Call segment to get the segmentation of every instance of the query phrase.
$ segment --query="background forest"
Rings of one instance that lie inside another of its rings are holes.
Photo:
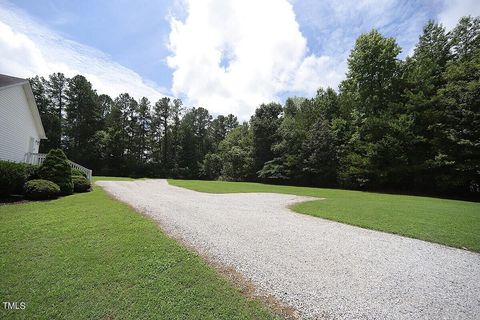
[[[287,99],[284,106],[277,103],[260,104],[249,121],[240,124],[234,114],[213,116],[203,107],[186,108],[179,99],[162,98],[155,103],[145,98],[136,100],[126,92],[114,98],[96,92],[82,74],[69,78],[58,72],[46,78],[36,76],[30,80],[48,139],[41,142],[40,152],[61,147],[70,159],[92,169],[96,175],[217,179],[237,181],[260,181],[307,185],[476,197],[480,196],[480,18],[464,17],[448,34],[441,25],[431,22],[426,25],[412,54],[402,61],[398,57],[401,51],[395,39],[385,37],[375,30],[359,36],[349,57],[346,77],[337,90],[320,88],[314,98],[294,97]]]

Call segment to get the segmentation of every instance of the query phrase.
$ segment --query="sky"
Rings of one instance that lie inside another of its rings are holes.
[[[246,121],[259,104],[274,101],[282,103],[289,95],[312,97],[320,86],[336,88],[345,75],[347,58],[358,36],[375,28],[386,36],[395,37],[402,48],[401,58],[411,54],[425,23],[430,19],[440,22],[450,31],[462,15],[480,16],[479,0],[358,0],[346,1],[324,0],[149,0],[74,1],[62,0],[0,0],[0,73],[19,77],[46,76],[54,72],[64,72],[68,77],[83,73],[99,93],[106,93],[114,97],[125,91],[138,99],[145,96],[153,102],[164,96],[180,97],[187,106],[205,107],[214,114],[234,114]]]

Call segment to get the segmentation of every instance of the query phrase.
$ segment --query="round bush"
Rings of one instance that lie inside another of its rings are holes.
[[[90,190],[91,186],[90,182],[84,177],[82,176],[73,176],[72,179],[74,187],[74,191],[77,192],[86,192]]]
[[[44,161],[40,167],[38,171],[38,176],[42,179],[51,181],[57,184],[60,188],[62,194],[67,195],[73,193],[73,186],[71,174],[71,168],[67,158],[61,149],[52,149],[47,155]]]
[[[0,161],[0,195],[7,195],[20,192],[26,180],[27,176],[24,164],[11,162],[7,161]]]
[[[24,188],[24,194],[27,198],[35,200],[40,200],[57,198],[60,193],[60,187],[56,184],[47,180],[37,179],[35,180],[31,180],[25,183]]]

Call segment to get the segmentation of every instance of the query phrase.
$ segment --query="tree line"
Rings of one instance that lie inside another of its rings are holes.
[[[320,88],[313,98],[289,97],[283,105],[274,102],[259,105],[249,122],[240,123],[233,114],[213,116],[203,107],[184,108],[181,100],[164,97],[154,103],[144,97],[137,101],[126,92],[114,98],[96,92],[89,81],[81,74],[69,79],[59,72],[45,78],[37,76],[30,80],[48,139],[40,144],[40,153],[55,148],[63,148],[70,159],[94,170],[95,174],[110,175],[212,179],[239,181],[262,181],[319,186],[377,190],[407,191],[420,193],[479,196],[480,190],[480,18],[463,17],[452,31],[446,32],[443,26],[433,21],[427,23],[412,54],[403,60],[398,58],[401,49],[394,38],[385,37],[375,30],[359,36],[349,56],[346,77],[337,90]]]

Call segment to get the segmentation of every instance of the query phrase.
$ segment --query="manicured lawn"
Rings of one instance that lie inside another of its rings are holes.
[[[245,297],[229,282],[220,276],[199,257],[185,249],[162,233],[155,223],[135,212],[127,206],[110,198],[97,186],[92,193],[78,194],[47,202],[35,202],[0,206],[0,296],[2,304],[0,308],[0,319],[264,319],[273,317],[258,301]],[[4,310],[3,301],[26,303],[26,310]]]
[[[424,197],[384,194],[344,190],[270,185],[254,183],[186,180],[169,180],[170,184],[202,192],[219,193],[252,192],[273,192],[318,197],[327,199],[310,201],[297,204],[292,207],[294,211],[371,229],[374,229],[429,241],[480,252],[480,203]]]

